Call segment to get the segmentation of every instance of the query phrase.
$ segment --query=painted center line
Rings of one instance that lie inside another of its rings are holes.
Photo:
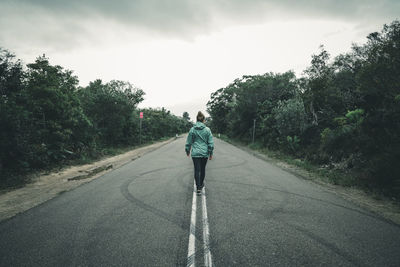
[[[188,247],[187,262],[187,266],[194,267],[195,265],[195,238],[196,218],[197,199],[197,195],[194,189],[193,191],[192,209],[191,216],[190,227],[189,240]]]
[[[210,267],[212,266],[212,262],[211,253],[209,245],[209,228],[207,212],[206,199],[205,189],[203,186],[202,193],[202,204],[203,224],[203,232],[204,252],[204,264],[206,267]]]
[[[197,201],[196,185],[194,183],[192,206],[192,210],[191,214],[190,227],[189,239],[187,259],[187,267],[195,267],[195,262],[196,250],[195,245],[196,241],[195,234],[196,225]],[[212,260],[211,251],[209,245],[209,225],[208,221],[206,199],[205,188],[203,188],[201,193],[202,203],[201,201],[202,209],[202,220],[203,242],[204,262],[204,266],[208,267],[212,267]]]

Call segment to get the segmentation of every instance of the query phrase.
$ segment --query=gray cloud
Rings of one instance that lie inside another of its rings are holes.
[[[259,16],[272,15],[277,11],[291,14],[319,16],[327,16],[354,19],[362,17],[371,19],[392,17],[400,14],[400,2],[396,0],[328,0],[324,1],[316,0],[201,0],[172,0],[168,1],[162,0],[120,0],[116,1],[104,0],[32,0],[2,0],[15,5],[29,5],[33,7],[40,7],[51,12],[63,15],[65,14],[98,15],[111,18],[121,22],[145,25],[151,28],[162,28],[177,27],[178,32],[182,27],[209,23],[212,15],[233,16],[243,16],[235,18],[240,20],[253,16]]]
[[[361,1],[351,0],[273,0],[269,1],[257,0],[174,0],[167,1],[159,0],[121,0],[117,1],[99,0],[0,0],[0,43],[20,45],[24,43],[32,45],[44,45],[48,44],[60,49],[78,45],[86,40],[93,40],[100,32],[94,32],[90,25],[96,24],[97,21],[113,23],[125,28],[132,28],[144,31],[149,31],[159,35],[171,36],[177,38],[191,38],[200,34],[205,34],[223,27],[223,23],[236,24],[249,24],[270,19],[291,20],[305,18],[325,18],[352,21],[362,24],[374,22],[381,23],[388,23],[400,14],[400,0],[365,0]]]

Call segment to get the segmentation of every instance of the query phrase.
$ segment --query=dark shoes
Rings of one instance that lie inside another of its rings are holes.
[[[204,184],[199,187],[197,187],[197,192],[196,190],[197,194],[197,195],[201,195],[201,192],[204,187]]]

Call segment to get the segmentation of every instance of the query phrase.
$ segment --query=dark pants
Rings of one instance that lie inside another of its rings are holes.
[[[192,159],[194,164],[194,176],[196,184],[198,190],[202,188],[204,184],[205,173],[205,169],[207,161],[208,158],[197,158],[193,157]]]

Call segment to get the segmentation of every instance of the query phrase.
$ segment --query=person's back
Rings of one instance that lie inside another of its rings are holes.
[[[211,161],[213,154],[214,144],[212,134],[210,129],[204,125],[205,116],[199,111],[197,117],[197,122],[190,130],[187,138],[185,148],[185,152],[189,158],[191,151],[192,158],[194,165],[194,176],[196,183],[197,189],[197,193],[200,193],[202,188],[204,187],[205,169],[208,157]]]
[[[192,157],[209,157],[210,153],[212,154],[213,143],[212,140],[212,135],[210,129],[207,127],[201,122],[196,122],[196,123],[191,129],[189,133],[188,138],[191,138],[192,148]]]

